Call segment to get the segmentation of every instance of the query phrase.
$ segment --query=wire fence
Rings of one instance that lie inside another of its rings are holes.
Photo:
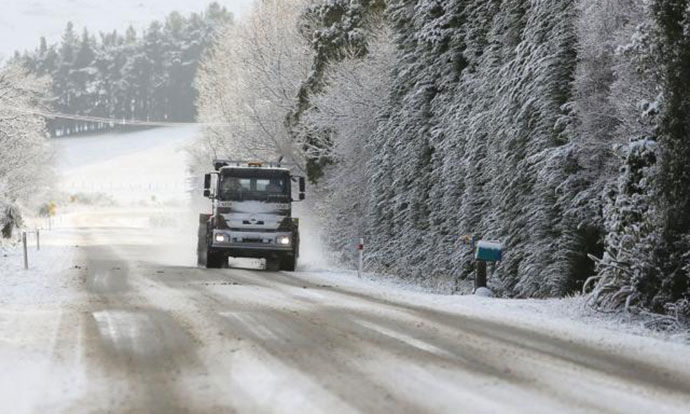
[[[39,116],[50,119],[61,119],[102,124],[113,126],[130,126],[153,127],[186,127],[191,126],[214,127],[235,128],[248,125],[247,123],[239,124],[233,124],[222,122],[183,122],[157,121],[120,118],[122,119],[94,116],[86,115],[70,114],[34,108],[21,108],[5,106],[0,106],[0,109],[28,115],[32,115]]]
[[[178,192],[189,191],[192,189],[192,185],[187,180],[173,181],[149,182],[148,183],[138,182],[114,182],[92,181],[81,181],[62,182],[60,186],[61,190],[69,193],[90,192],[145,192],[156,193],[170,191]]]

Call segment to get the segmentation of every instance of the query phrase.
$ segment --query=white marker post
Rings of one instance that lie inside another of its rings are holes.
[[[23,248],[24,260],[24,264],[25,270],[28,270],[28,261],[27,242],[27,237],[26,232],[22,232],[22,240]]]
[[[357,245],[358,255],[359,255],[358,260],[358,278],[361,278],[361,275],[363,271],[363,257],[364,243],[364,239],[360,238],[359,244]]]

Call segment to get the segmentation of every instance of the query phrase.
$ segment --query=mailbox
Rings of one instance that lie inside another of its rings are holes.
[[[501,261],[502,257],[502,245],[500,242],[488,241],[478,241],[476,245],[475,259],[479,261],[490,262],[496,262]]]

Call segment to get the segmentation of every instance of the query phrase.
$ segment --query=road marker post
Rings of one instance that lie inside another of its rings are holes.
[[[363,270],[363,257],[364,243],[364,239],[360,238],[358,246],[357,244],[358,256],[358,278],[362,278],[361,277]]]
[[[36,242],[37,250],[40,251],[40,229],[37,228],[36,231]]]
[[[23,253],[24,255],[24,266],[25,270],[28,270],[28,261],[27,242],[27,236],[25,230],[22,234]]]

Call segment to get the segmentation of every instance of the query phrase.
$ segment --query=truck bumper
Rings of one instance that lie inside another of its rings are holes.
[[[226,230],[214,230],[213,232],[211,248],[214,250],[227,252],[230,257],[248,257],[263,258],[268,257],[294,254],[295,249],[293,245],[295,241],[291,232],[245,232]],[[280,243],[280,240],[287,237],[291,241],[287,245]]]

